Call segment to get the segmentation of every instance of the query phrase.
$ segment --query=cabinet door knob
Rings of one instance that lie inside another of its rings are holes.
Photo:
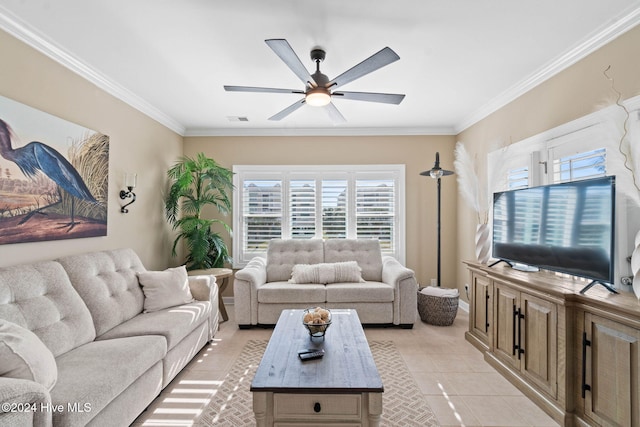
[[[316,402],[314,405],[313,410],[314,408],[314,412],[319,413],[321,410],[321,406],[319,402]]]

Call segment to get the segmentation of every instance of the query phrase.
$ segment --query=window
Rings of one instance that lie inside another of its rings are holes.
[[[510,190],[520,188],[524,188],[529,186],[529,167],[521,167],[514,169],[508,170],[507,175],[508,189]]]
[[[557,183],[604,176],[606,172],[606,153],[604,148],[601,148],[554,159],[553,164],[553,182]]]
[[[384,254],[396,257],[399,261],[404,262],[404,165],[307,166],[262,166],[240,165],[234,167],[234,230],[233,249],[234,267],[240,268],[256,255],[265,255],[269,240],[276,238],[306,239],[315,238],[373,238],[379,240]]]
[[[619,137],[612,138],[606,124],[608,119],[601,112],[590,116],[574,121],[510,145],[507,149],[496,150],[488,155],[488,168],[506,178],[489,190],[498,191],[523,187],[530,187],[621,174],[618,183],[623,179],[626,172],[620,164],[623,160],[619,148]],[[626,260],[627,254],[634,249],[626,230],[638,230],[640,222],[624,198],[616,198],[616,235],[615,260],[616,284],[621,277],[630,275],[630,265]],[[606,207],[595,204],[582,206],[579,209],[588,232],[582,234],[584,241],[570,242],[576,245],[589,245],[591,240],[596,241],[601,238],[604,228],[603,223],[608,220]],[[549,212],[544,236],[539,237],[547,244],[557,244],[564,243],[575,236],[569,227],[571,211]],[[520,204],[526,204],[531,215],[543,214],[545,208],[522,200]],[[565,194],[560,195],[578,206],[581,202],[581,194]],[[498,235],[507,231],[498,221],[494,232]],[[523,227],[532,227],[531,224],[521,221]]]

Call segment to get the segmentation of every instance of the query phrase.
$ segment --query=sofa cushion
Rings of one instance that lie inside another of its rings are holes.
[[[197,301],[192,303],[148,313],[143,313],[121,324],[101,335],[97,340],[104,340],[134,336],[155,335],[160,335],[165,337],[167,341],[167,348],[170,350],[199,325],[208,319],[212,309],[210,301]]]
[[[291,277],[293,266],[297,264],[314,264],[324,262],[323,244],[323,240],[319,239],[274,239],[269,242],[267,253],[267,282],[288,281]]]
[[[57,384],[51,391],[52,405],[63,405],[64,411],[53,413],[53,424],[62,426],[85,425],[114,399],[146,372],[163,359],[167,352],[166,341],[162,336],[149,335],[91,342],[62,355],[57,358],[59,376]],[[86,412],[68,411],[68,404],[76,404]],[[162,382],[161,374],[157,381]]]
[[[54,386],[57,379],[57,367],[53,354],[38,338],[34,333],[11,322],[0,319],[0,376],[30,380],[40,383],[49,390]]]
[[[394,287],[385,283],[369,281],[363,284],[355,283],[339,283],[331,284],[326,286],[326,299],[327,303],[342,302],[392,302],[394,299]]]
[[[302,284],[310,284],[308,283],[322,284],[346,282],[364,282],[361,276],[361,270],[356,261],[349,261],[345,262],[310,264],[298,264],[294,265],[289,283]]]
[[[167,308],[192,302],[194,299],[189,287],[188,275],[185,266],[182,266],[174,268],[170,268],[163,271],[150,271],[138,272],[138,278],[139,282],[142,287],[145,298],[143,307],[145,312],[152,312]]]
[[[324,262],[328,263],[348,261],[356,261],[362,270],[362,276],[364,280],[382,282],[382,256],[379,241],[374,239],[329,239],[324,242]]]
[[[34,332],[55,357],[78,346],[92,341],[95,337],[95,331],[90,313],[83,301],[71,284],[65,271],[59,263],[49,261],[38,263],[0,268],[0,318],[7,320]]]
[[[280,282],[273,282],[267,283],[259,287],[257,293],[257,298],[259,303],[301,303],[313,305],[326,302],[326,286],[318,284],[310,284],[301,286],[282,281]]]
[[[66,270],[74,286],[84,301],[92,315],[96,333],[98,336],[142,312],[143,308],[144,295],[138,281],[137,273],[146,270],[135,252],[131,249],[121,249],[116,250],[81,254],[62,258],[58,260]]]

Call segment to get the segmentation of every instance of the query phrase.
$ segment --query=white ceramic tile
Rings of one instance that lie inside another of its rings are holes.
[[[452,326],[444,327],[429,325],[419,320],[411,330],[396,328],[364,327],[368,340],[393,340],[418,385],[428,401],[442,426],[462,426],[466,427],[487,426],[511,427],[524,426],[555,427],[556,423],[485,362],[481,353],[465,340],[464,335],[468,328],[468,314],[460,310]],[[213,394],[247,341],[253,339],[267,340],[271,335],[272,329],[256,328],[241,331],[234,322],[233,306],[228,304],[229,321],[223,322],[212,344],[208,345],[176,378],[136,421],[135,426],[156,424],[175,425],[187,425],[197,417],[198,408],[207,394]]]

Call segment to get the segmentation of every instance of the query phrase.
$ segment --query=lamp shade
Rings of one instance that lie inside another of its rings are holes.
[[[425,176],[429,176],[435,179],[441,178],[441,177],[453,174],[455,172],[442,169],[440,166],[439,156],[439,152],[436,152],[436,156],[435,163],[432,169],[425,171],[421,172],[420,175]]]

